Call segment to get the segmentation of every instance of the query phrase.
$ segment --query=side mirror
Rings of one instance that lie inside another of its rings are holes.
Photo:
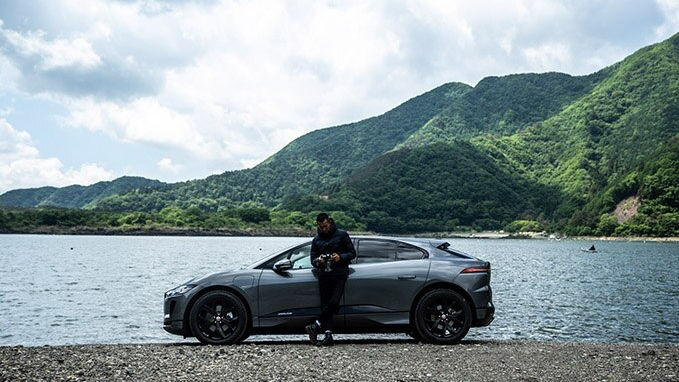
[[[280,260],[274,264],[273,269],[276,272],[281,272],[286,271],[292,269],[292,262],[288,259],[284,259]]]

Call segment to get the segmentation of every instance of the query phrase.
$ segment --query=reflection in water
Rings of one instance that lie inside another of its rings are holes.
[[[143,237],[0,235],[0,345],[23,345],[85,343],[180,342],[182,338],[165,333],[162,327],[162,299],[165,291],[196,275],[245,266],[266,255],[306,240],[302,238],[200,237]],[[508,339],[623,342],[679,342],[679,328],[675,318],[679,313],[679,243],[596,242],[597,253],[585,253],[579,249],[592,244],[578,241],[451,239],[451,246],[491,262],[496,319],[489,327],[470,329],[467,340]],[[339,335],[340,339],[380,338],[397,340],[407,338],[402,335]],[[304,336],[255,336],[253,340],[304,340]]]

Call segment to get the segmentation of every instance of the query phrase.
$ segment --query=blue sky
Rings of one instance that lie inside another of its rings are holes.
[[[0,193],[12,189],[50,185],[89,184],[130,174],[173,182],[254,166],[300,135],[319,128],[351,122],[382,113],[412,97],[447,82],[458,81],[474,85],[485,76],[512,73],[558,71],[576,75],[590,73],[618,61],[642,47],[665,39],[679,31],[679,0],[638,1],[370,1],[227,1],[1,0],[0,5]]]

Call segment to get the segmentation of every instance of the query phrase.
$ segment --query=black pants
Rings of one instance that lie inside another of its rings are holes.
[[[320,274],[318,278],[319,282],[321,302],[321,312],[318,319],[321,324],[321,329],[324,331],[328,330],[332,331],[333,319],[333,315],[338,312],[344,289],[345,284],[347,279],[347,275]]]

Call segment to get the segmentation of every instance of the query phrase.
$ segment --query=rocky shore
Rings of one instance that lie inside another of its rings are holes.
[[[662,345],[534,342],[526,341],[467,341],[455,346],[438,346],[409,341],[340,341],[334,347],[316,348],[302,342],[257,342],[231,346],[199,346],[194,344],[86,345],[27,347],[18,346],[0,347],[0,381],[77,380],[169,380],[192,381],[226,380],[235,381],[312,381],[317,379],[339,381],[630,381],[679,381],[679,345]]]

